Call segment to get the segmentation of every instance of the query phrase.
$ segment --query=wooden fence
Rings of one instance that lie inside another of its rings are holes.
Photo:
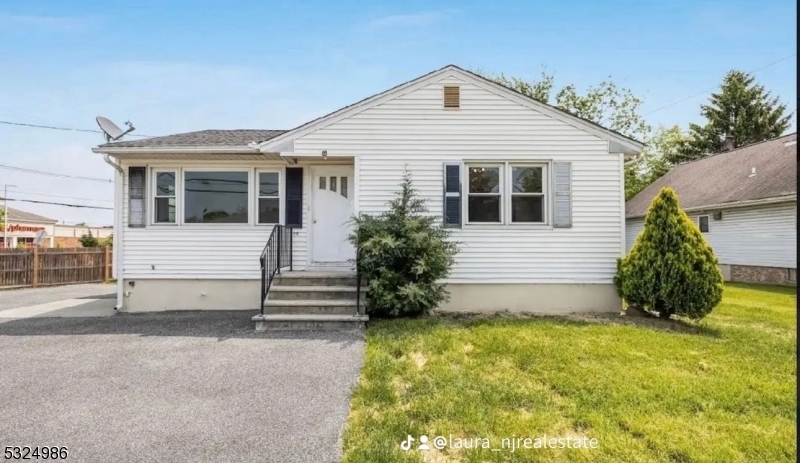
[[[74,283],[105,282],[111,280],[112,270],[112,253],[110,248],[106,247],[96,248],[42,248],[20,249],[0,249],[0,288],[51,286]]]

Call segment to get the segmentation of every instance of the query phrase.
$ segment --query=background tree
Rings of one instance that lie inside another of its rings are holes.
[[[614,282],[619,294],[629,305],[642,309],[658,312],[660,317],[665,318],[677,315],[698,319],[708,314],[721,300],[723,288],[723,279],[716,256],[693,221],[680,209],[677,196],[672,188],[664,188],[653,201],[646,215],[644,229],[637,238],[628,255],[617,261],[617,271]]]
[[[102,241],[101,246],[106,247],[113,247],[113,233],[112,233]]]
[[[669,127],[661,125],[646,139],[647,146],[645,150],[634,162],[626,166],[625,173],[625,197],[627,201],[669,171],[673,166],[671,159],[677,158],[678,153],[685,148],[689,141],[689,136],[676,125]]]
[[[719,93],[713,93],[710,98],[708,104],[701,105],[701,115],[707,119],[705,125],[691,124],[689,128],[691,140],[685,147],[668,160],[673,163],[689,161],[714,153],[722,151],[724,138],[729,135],[733,137],[734,147],[755,143],[780,136],[790,125],[792,114],[786,112],[786,105],[781,103],[777,97],[773,98],[763,86],[756,83],[752,75],[743,71],[732,70],[724,77]]]
[[[588,87],[584,93],[580,93],[574,85],[566,85],[556,92],[554,106],[579,117],[583,118],[630,137],[641,140],[645,139],[651,129],[639,112],[643,100],[634,95],[630,89],[618,87],[613,81],[607,80],[595,86]],[[517,77],[507,77],[503,74],[493,74],[479,70],[474,71],[488,79],[517,91],[538,101],[549,104],[555,84],[554,74],[543,70],[539,80],[528,81]]]
[[[82,235],[79,240],[82,246],[86,248],[96,247],[100,246],[98,239],[92,235],[91,231],[90,232]]]

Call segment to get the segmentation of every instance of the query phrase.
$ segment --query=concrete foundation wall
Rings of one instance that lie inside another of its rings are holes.
[[[719,264],[719,267],[723,276],[723,280],[726,282],[731,281],[731,265],[725,264]]]
[[[451,296],[451,300],[439,309],[447,311],[458,311],[481,312],[503,311],[559,314],[577,312],[619,312],[623,306],[613,284],[451,284],[447,286]]]
[[[220,280],[178,279],[139,279],[131,280],[125,279],[123,283],[123,290],[124,298],[122,312],[142,312],[176,310],[257,310],[260,306],[259,294],[260,290],[260,280]],[[130,285],[133,280],[134,286]]]
[[[451,284],[447,286],[451,294],[451,300],[439,309],[449,311],[491,312],[498,311],[549,313],[553,314],[577,312],[620,312],[622,305],[613,284]],[[259,304],[260,280],[150,279],[124,279],[124,293],[123,312],[141,312],[175,310],[258,310]]]
[[[730,265],[730,281],[736,282],[796,286],[796,269],[756,266]]]

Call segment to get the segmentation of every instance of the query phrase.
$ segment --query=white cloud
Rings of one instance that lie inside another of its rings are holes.
[[[388,15],[374,19],[368,23],[368,28],[374,30],[381,30],[397,28],[409,28],[429,26],[442,20],[447,16],[447,11],[428,11],[413,13]]]

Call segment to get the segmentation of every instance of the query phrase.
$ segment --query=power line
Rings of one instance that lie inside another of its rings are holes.
[[[57,195],[42,193],[33,192],[16,190],[15,188],[14,192],[16,193],[32,195],[41,196],[70,199],[91,201],[102,202],[113,202],[112,200],[104,199],[86,198],[70,196]]]
[[[73,128],[34,124],[10,121],[0,120],[0,124],[4,124],[9,125],[26,127],[33,128],[38,128],[55,130],[84,132],[104,134],[101,130]],[[152,137],[154,136],[143,134],[127,134],[127,136],[136,137],[143,137],[145,138]]]
[[[675,105],[704,94],[717,88],[719,85],[714,86],[697,93],[676,101],[663,106],[656,109],[647,113],[643,114],[643,116],[646,116],[661,110]],[[752,71],[748,71],[751,75],[757,72],[772,66],[788,59],[796,55],[796,52],[791,54]]]
[[[68,207],[81,208],[97,209],[108,210],[113,210],[113,207],[108,207],[85,205],[72,204],[64,203],[52,202],[32,200],[21,199],[5,198],[5,200],[10,201],[25,202],[30,203],[43,204],[64,206]]]
[[[4,165],[0,164],[0,169],[7,169],[22,172],[58,177],[93,181],[102,182],[113,183],[113,180],[109,179],[105,179],[90,177],[67,175],[69,174],[62,174],[31,169],[24,168],[13,166]]]

